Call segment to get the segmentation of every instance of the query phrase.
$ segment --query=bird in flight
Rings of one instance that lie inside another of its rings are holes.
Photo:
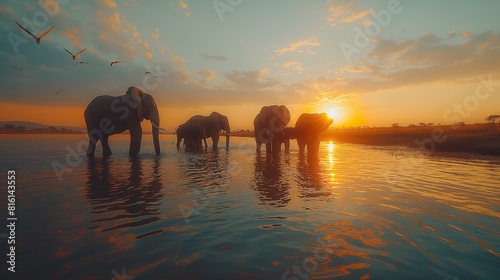
[[[72,56],[73,60],[75,60],[77,56],[81,55],[80,54],[86,50],[86,48],[83,49],[74,55],[68,50],[66,49],[67,48],[61,47]]]
[[[63,92],[65,90],[60,90],[56,92],[56,95],[58,95],[58,94]]]
[[[12,68],[18,69],[19,71],[23,71],[28,68],[30,67],[28,66],[20,67],[22,68],[12,66]]]
[[[145,75],[149,75],[147,74],[151,75],[153,74],[149,71],[147,71],[146,70]]]
[[[90,64],[84,61],[80,61],[73,64],[73,66],[74,66],[78,64],[85,64],[90,65]]]
[[[122,63],[124,62],[120,61],[112,61],[110,64],[110,66],[113,66],[113,64]]]
[[[30,35],[35,39],[37,44],[40,44],[42,38],[48,34],[54,27],[53,25],[49,30],[48,30],[43,33],[43,34],[39,36],[41,37],[37,37],[32,33],[28,30],[22,26],[16,21],[14,22],[23,30]]]

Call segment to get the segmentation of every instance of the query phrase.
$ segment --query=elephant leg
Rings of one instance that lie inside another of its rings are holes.
[[[103,156],[108,156],[112,155],[112,153],[109,144],[108,140],[110,135],[103,135],[101,142],[103,150]]]
[[[259,152],[260,152],[261,148],[261,144],[263,144],[257,139],[259,138],[255,138],[256,146],[256,151]]]
[[[289,139],[285,139],[284,143],[285,151],[285,152],[289,152],[290,142],[290,140]]]
[[[218,132],[212,136],[213,145],[213,149],[217,149],[218,146],[219,136]]]
[[[203,137],[203,139],[202,137],[205,147],[206,150],[208,147],[207,143],[206,138]]]
[[[306,143],[305,142],[303,139],[297,138],[297,142],[299,149],[299,154],[303,154],[304,152]]]
[[[271,149],[271,150],[273,154],[277,154],[281,152],[281,142],[279,138],[278,140],[277,136],[271,143],[272,148]]]
[[[89,157],[93,157],[95,152],[95,148],[97,143],[99,140],[98,136],[93,134],[90,134],[89,132],[89,143],[88,148],[86,154]]]
[[[319,152],[320,140],[320,139],[319,135],[315,135],[310,138],[308,145],[308,154],[313,157],[317,157]]]
[[[142,129],[139,122],[136,123],[138,124],[135,124],[129,128],[130,135],[131,141],[129,151],[129,155],[133,157],[138,155],[141,147],[142,131]]]
[[[182,137],[178,135],[177,136],[177,140],[176,147],[179,148],[180,148],[180,142],[182,141]]]
[[[272,151],[272,146],[270,141],[269,143],[264,144],[266,145],[266,153],[271,153]]]

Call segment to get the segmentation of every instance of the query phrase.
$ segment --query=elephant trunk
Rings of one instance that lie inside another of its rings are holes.
[[[159,118],[159,114],[157,110],[155,110],[155,111],[151,113],[150,120],[152,125],[152,129],[153,141],[156,154],[156,155],[160,155],[159,133],[159,127],[160,123]]]

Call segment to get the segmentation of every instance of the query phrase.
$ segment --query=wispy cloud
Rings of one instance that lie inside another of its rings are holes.
[[[359,6],[360,4],[353,0],[331,0],[327,2],[328,7],[328,11],[327,20],[332,26],[336,26],[342,24],[355,22],[360,21],[367,23],[366,20],[370,20],[366,18],[369,14],[373,13],[373,9],[363,9]]]
[[[320,43],[316,37],[310,37],[306,39],[294,42],[287,46],[277,50],[275,50],[275,53],[279,56],[285,55],[286,53],[291,52],[297,52],[302,53],[315,54],[315,52],[309,47],[317,47],[321,45]]]
[[[280,65],[281,66],[287,69],[292,69],[294,71],[299,73],[305,70],[305,68],[297,61],[288,61],[290,62],[286,62]]]
[[[185,0],[179,0],[178,5],[178,6],[177,10],[181,10],[184,11],[184,15],[187,17],[190,17],[190,13],[187,10],[189,6],[188,4],[183,1]]]
[[[228,58],[224,56],[220,56],[216,55],[208,54],[202,52],[198,52],[202,57],[209,60],[220,61],[227,61],[228,59]]]
[[[198,72],[203,78],[200,82],[201,85],[205,85],[209,83],[209,82],[215,78],[216,74],[214,71],[212,71],[205,69],[203,69]]]
[[[180,57],[176,55],[172,55],[172,63],[176,66],[181,69],[183,69],[185,61],[186,61],[185,59],[181,58]]]
[[[97,3],[103,6],[110,8],[115,8],[117,7],[117,3],[115,1],[111,0],[96,0]]]
[[[358,94],[379,92],[386,90],[409,88],[432,83],[461,84],[476,81],[478,76],[488,74],[495,76],[500,76],[500,38],[500,33],[490,31],[465,37],[460,37],[451,42],[449,37],[442,38],[430,33],[414,39],[400,41],[383,39],[376,39],[376,45],[370,54],[371,60],[360,60],[354,65],[346,66],[333,77],[322,76],[306,80],[292,86],[305,92],[327,92],[334,96],[339,94],[350,93]]]
[[[242,71],[234,70],[228,73],[224,74],[224,77],[231,82],[232,82],[231,87],[239,89],[261,89],[270,88],[280,83],[280,81],[271,78],[264,80],[263,79],[269,72],[268,68],[263,68],[263,69],[251,71]]]
[[[153,39],[158,40],[159,38],[159,28],[157,28],[153,30],[152,37]]]

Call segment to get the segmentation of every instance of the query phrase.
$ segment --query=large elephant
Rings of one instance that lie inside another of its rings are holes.
[[[332,123],[334,119],[329,118],[326,113],[314,114],[303,113],[298,119],[295,126],[295,134],[299,148],[299,153],[303,153],[306,146],[308,151],[308,156],[317,157],[319,151],[320,139],[320,134],[327,130]]]
[[[144,119],[150,120],[152,127],[153,142],[156,154],[160,155],[159,134],[159,128],[160,122],[158,109],[154,99],[152,96],[135,87],[129,87],[125,95],[117,96],[102,95],[97,97],[90,102],[84,113],[85,120],[89,137],[89,145],[87,151],[87,156],[92,157],[95,152],[96,142],[101,141],[104,156],[108,156],[112,154],[108,141],[110,135],[117,134],[129,130],[131,139],[129,151],[129,156],[137,156],[141,147],[142,132],[141,123]]]
[[[191,125],[198,124],[202,126],[205,130],[205,138],[211,138],[213,143],[213,147],[215,150],[218,146],[219,138],[219,131],[224,130],[226,134],[226,148],[229,148],[230,132],[230,127],[229,122],[227,117],[217,112],[213,112],[208,116],[195,115],[185,122],[186,125]]]
[[[261,144],[266,144],[266,153],[278,153],[280,150],[281,143],[280,137],[276,134],[283,134],[283,130],[290,121],[291,117],[288,108],[284,105],[271,105],[262,107],[259,113],[254,120],[254,135],[256,143],[256,151],[260,152]]]
[[[202,148],[202,140],[207,148],[206,136],[205,135],[205,130],[203,126],[199,124],[192,124],[192,125],[184,123],[178,126],[176,130],[177,138],[177,145],[176,143],[177,148],[180,148],[180,143],[184,138],[184,145],[187,150],[194,150]]]

